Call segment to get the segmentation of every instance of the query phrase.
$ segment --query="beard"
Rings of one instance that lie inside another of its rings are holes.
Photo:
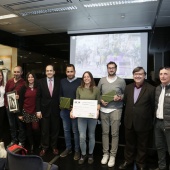
[[[115,76],[117,74],[114,72],[112,73],[107,74],[110,76]]]
[[[19,75],[15,75],[14,78],[16,80],[20,79],[22,77]]]

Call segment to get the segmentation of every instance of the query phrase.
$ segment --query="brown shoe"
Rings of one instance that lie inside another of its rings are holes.
[[[46,150],[42,149],[40,152],[40,154],[39,154],[41,157],[45,155],[46,154]]]
[[[54,155],[58,155],[59,153],[58,149],[53,149],[53,153]]]

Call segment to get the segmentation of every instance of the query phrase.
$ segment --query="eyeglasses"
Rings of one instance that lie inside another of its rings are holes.
[[[109,70],[112,70],[116,68],[117,67],[108,67]]]

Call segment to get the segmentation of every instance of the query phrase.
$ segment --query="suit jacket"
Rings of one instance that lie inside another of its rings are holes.
[[[146,82],[144,82],[144,85],[143,85],[137,100],[135,104],[134,101],[134,83],[132,83],[126,86],[124,95],[125,107],[125,113],[124,122],[125,126],[127,129],[131,129],[132,127],[133,126],[136,131],[146,131],[151,129],[153,124],[154,110],[155,91],[155,87]]]
[[[60,86],[60,82],[55,76],[54,79],[54,84],[52,97],[50,94],[47,82],[47,78],[44,78],[40,80],[38,86],[37,90],[36,105],[36,112],[42,111],[41,112],[43,117],[47,117],[50,116],[51,113],[55,113],[54,112],[59,114],[59,94]]]

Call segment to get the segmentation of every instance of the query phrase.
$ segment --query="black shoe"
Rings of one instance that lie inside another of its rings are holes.
[[[15,141],[11,141],[11,142],[8,146],[7,144],[7,148],[13,145],[17,144],[17,142]]]
[[[128,161],[124,161],[124,163],[119,166],[119,169],[123,169],[122,170],[126,169],[134,164],[130,163],[126,162]]]
[[[86,162],[87,156],[88,155],[82,155],[78,162],[78,164],[84,164],[85,160]]]
[[[146,167],[137,167],[137,170],[146,170]]]
[[[142,165],[137,165],[137,170],[146,170],[149,169],[145,166],[147,165],[140,166]]]
[[[88,157],[88,164],[92,164],[94,162],[93,155],[94,154],[89,154]]]

